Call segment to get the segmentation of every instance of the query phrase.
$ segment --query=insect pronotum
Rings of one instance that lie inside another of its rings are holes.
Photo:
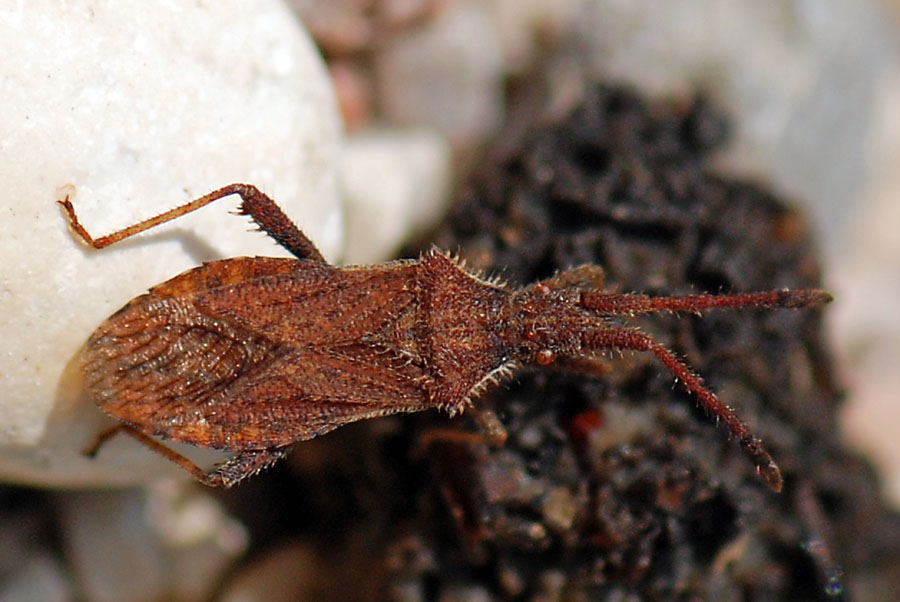
[[[434,248],[414,260],[401,260],[373,266],[333,267],[269,197],[250,184],[231,184],[165,213],[94,240],[79,222],[69,198],[60,201],[75,234],[97,250],[234,194],[241,196],[240,211],[297,258],[238,257],[203,264],[150,289],[113,314],[90,337],[79,355],[87,392],[100,408],[120,422],[98,436],[91,453],[117,432],[123,431],[184,468],[206,485],[230,487],[285,455],[292,445],[357,420],[438,407],[453,416],[471,407],[496,441],[506,437],[495,417],[472,403],[486,388],[520,368],[556,366],[599,374],[599,353],[605,350],[649,351],[656,356],[699,401],[706,412],[727,425],[770,488],[779,492],[783,477],[769,453],[743,422],[704,385],[700,377],[668,349],[636,328],[612,324],[608,318],[646,313],[746,308],[818,307],[832,298],[816,289],[788,289],[725,295],[700,294],[658,297],[602,292],[603,269],[587,264],[516,290],[472,273],[447,254]],[[153,437],[235,452],[234,457],[207,471]]]

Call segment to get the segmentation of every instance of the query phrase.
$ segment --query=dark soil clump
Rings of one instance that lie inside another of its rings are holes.
[[[868,466],[842,449],[834,419],[841,396],[823,339],[819,311],[715,311],[703,316],[661,316],[639,324],[684,356],[763,440],[786,474],[786,490],[779,496],[768,491],[736,443],[707,420],[652,356],[612,357],[606,378],[546,373],[527,374],[485,399],[502,415],[511,437],[500,450],[441,447],[432,451],[420,495],[433,498],[403,523],[433,565],[400,565],[392,579],[456,600],[481,592],[483,599],[662,600],[813,600],[839,597],[839,571],[874,562],[874,541],[900,542],[897,520],[878,506],[876,482]],[[756,290],[819,285],[818,264],[803,217],[761,187],[712,174],[708,156],[727,139],[726,121],[703,101],[648,104],[627,91],[598,87],[568,119],[506,146],[515,152],[486,161],[433,239],[442,248],[456,249],[470,264],[517,286],[587,262],[605,267],[607,289],[662,294]],[[434,428],[445,426],[439,417],[426,418]]]
[[[322,559],[326,599],[463,600],[707,600],[734,601],[847,599],[857,583],[900,558],[900,521],[879,503],[876,479],[867,465],[841,447],[835,420],[841,394],[823,338],[821,311],[714,311],[702,316],[656,316],[637,323],[688,361],[765,443],[786,476],[782,494],[770,493],[737,443],[708,420],[652,355],[611,356],[603,378],[547,372],[523,374],[477,401],[496,409],[510,433],[506,446],[418,445],[428,429],[476,429],[466,418],[451,421],[435,412],[356,424],[298,447],[290,462],[227,494],[233,509],[249,523],[257,542],[297,538],[314,545]],[[649,103],[625,90],[597,87],[570,117],[512,140],[502,138],[487,155],[442,226],[427,239],[459,253],[470,265],[520,286],[586,262],[605,267],[607,289],[658,294],[741,291],[819,285],[819,267],[803,217],[760,186],[723,178],[711,172],[710,155],[728,138],[725,119],[704,102]]]

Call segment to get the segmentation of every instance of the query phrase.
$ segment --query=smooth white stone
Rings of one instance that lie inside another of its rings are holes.
[[[14,573],[5,576],[0,587],[0,600],[13,602],[18,601],[67,602],[75,599],[75,593],[64,568],[56,558],[46,553],[41,553],[21,559],[20,565]]]
[[[391,37],[377,54],[375,62],[376,84],[385,116],[391,123],[434,127],[444,134],[456,149],[483,142],[500,127],[504,113],[503,96],[503,51],[488,7],[477,0],[464,0],[448,4],[432,19],[419,28],[408,30]]]
[[[76,492],[60,497],[60,525],[66,557],[74,579],[87,599],[99,602],[139,602],[164,599],[193,600],[208,600],[231,562],[246,550],[247,538],[245,530],[222,511],[221,506],[205,491],[189,484],[168,482],[150,488],[97,492]]]
[[[342,132],[333,91],[321,58],[297,20],[280,2],[124,3],[37,0],[0,9],[0,94],[3,110],[0,114],[0,319],[0,479],[37,484],[102,484],[148,480],[166,465],[133,441],[114,440],[93,462],[80,454],[103,423],[100,411],[79,398],[77,377],[59,377],[82,343],[103,320],[130,299],[202,261],[238,255],[285,255],[269,238],[253,231],[248,218],[229,215],[238,200],[227,199],[144,235],[97,252],[76,242],[55,200],[68,189],[84,227],[99,237],[235,181],[254,183],[273,197],[329,258],[335,258],[344,243],[337,182]]]
[[[451,151],[445,139],[435,131],[423,129],[368,131],[348,138],[343,157],[341,176],[342,188],[347,208],[347,244],[343,260],[349,264],[388,260],[395,256],[399,245],[435,222],[444,210],[451,186]]]

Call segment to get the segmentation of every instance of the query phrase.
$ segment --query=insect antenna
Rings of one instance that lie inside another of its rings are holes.
[[[718,295],[703,293],[690,295],[653,297],[641,294],[614,294],[595,291],[582,292],[581,305],[597,312],[610,315],[632,315],[641,313],[672,312],[697,312],[708,309],[771,308],[812,308],[819,307],[832,300],[832,296],[826,292],[818,289],[780,289],[760,292]]]
[[[584,343],[587,348],[650,351],[682,382],[686,389],[696,396],[707,413],[718,420],[723,421],[756,465],[758,472],[770,488],[777,492],[781,490],[783,481],[780,471],[769,453],[743,422],[703,384],[702,379],[686,364],[677,358],[673,352],[638,330],[624,327],[608,327],[587,333]],[[832,300],[831,294],[818,289],[779,289],[768,291],[720,295],[704,293],[690,295],[653,297],[641,294],[614,294],[591,290],[582,291],[581,306],[603,315],[634,315],[644,313],[673,312],[697,312],[708,309],[769,308],[795,308],[818,307]]]
[[[650,351],[680,380],[687,390],[696,396],[704,410],[710,415],[725,424],[757,467],[757,471],[769,487],[777,493],[781,490],[783,481],[780,470],[760,440],[751,433],[749,428],[710,390],[704,385],[702,379],[686,364],[676,357],[674,353],[639,330],[623,327],[607,327],[586,334],[583,343],[587,349],[612,349],[642,351]]]

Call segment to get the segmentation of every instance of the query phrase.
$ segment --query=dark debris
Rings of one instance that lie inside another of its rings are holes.
[[[643,320],[641,325],[686,358],[761,437],[786,474],[786,492],[770,494],[736,443],[712,425],[652,357],[611,358],[607,379],[544,373],[525,375],[484,400],[500,412],[511,434],[507,446],[498,450],[437,447],[415,471],[413,493],[428,501],[402,520],[405,541],[412,532],[432,564],[396,567],[388,581],[437,598],[462,585],[481,588],[490,599],[581,600],[817,600],[842,598],[828,580],[842,567],[851,586],[855,568],[874,562],[876,540],[900,549],[900,523],[877,502],[877,486],[868,466],[841,448],[835,421],[841,395],[823,339],[820,313],[813,311],[739,311]],[[759,186],[714,175],[709,168],[710,155],[728,138],[725,119],[704,102],[647,103],[628,91],[598,86],[566,122],[537,130],[517,144],[503,144],[516,152],[487,160],[433,239],[441,247],[455,249],[473,266],[521,285],[588,261],[605,267],[609,289],[661,294],[752,290],[819,285],[818,264],[803,216]],[[413,420],[445,428],[442,416]]]
[[[505,447],[435,445],[424,451],[418,444],[427,429],[476,428],[466,417],[452,421],[436,412],[361,423],[299,446],[290,461],[227,494],[238,514],[263,523],[255,540],[263,550],[272,537],[311,540],[330,561],[334,600],[630,600],[804,601],[849,599],[859,575],[873,589],[871,576],[900,557],[900,520],[880,505],[875,477],[867,465],[841,447],[835,420],[841,394],[823,338],[820,311],[715,311],[702,316],[657,316],[639,323],[687,359],[763,440],[783,470],[787,485],[780,496],[769,491],[735,441],[709,421],[654,358],[635,354],[611,358],[604,378],[540,372],[523,375],[478,401],[497,409],[510,434]],[[538,127],[519,140],[500,139],[487,156],[441,227],[424,242],[457,251],[474,267],[521,285],[588,261],[605,266],[608,289],[662,294],[817,286],[819,266],[803,217],[760,186],[716,176],[709,168],[711,155],[727,138],[726,120],[703,101],[649,103],[622,89],[598,87],[565,122]],[[272,499],[293,487],[282,505]],[[257,503],[271,510],[260,520]]]

